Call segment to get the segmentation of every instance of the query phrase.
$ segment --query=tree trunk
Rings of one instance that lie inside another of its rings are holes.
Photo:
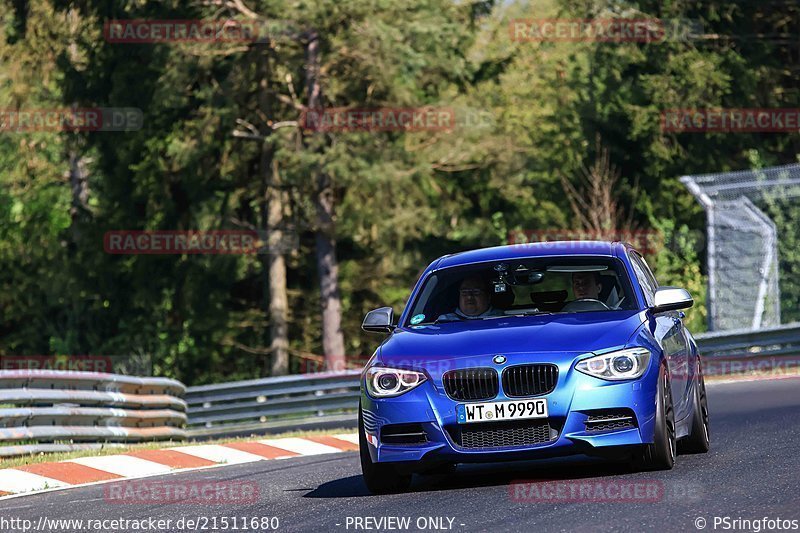
[[[288,301],[286,281],[286,267],[283,248],[283,222],[284,207],[282,194],[279,183],[280,179],[279,172],[274,166],[274,149],[271,143],[271,130],[268,126],[264,134],[259,167],[262,189],[262,199],[261,218],[265,231],[266,248],[262,253],[266,254],[261,262],[266,276],[265,286],[268,286],[267,303],[270,320],[270,345],[271,359],[268,372],[273,376],[287,375],[289,371],[288,338]],[[270,117],[269,76],[269,48],[264,48],[259,56],[259,107],[266,116]]]
[[[90,194],[88,178],[87,159],[79,154],[79,147],[75,146],[69,152],[69,169],[67,173],[71,190],[71,205],[69,211],[71,222],[70,228],[71,238],[68,248],[68,256],[71,261],[70,269],[77,264],[76,257],[81,246],[82,236],[82,226],[87,223],[87,218],[89,214],[89,198]],[[82,353],[81,344],[83,340],[83,303],[78,299],[73,299],[70,304],[71,310],[67,315],[67,322],[63,340],[64,342],[60,349],[65,350],[69,353]]]
[[[70,185],[72,198],[69,212],[71,220],[71,229],[74,243],[76,247],[80,238],[80,231],[79,226],[82,216],[85,216],[89,209],[89,195],[88,178],[86,166],[86,159],[78,155],[77,150],[70,150],[69,155],[69,164],[68,177]]]
[[[322,314],[322,340],[327,369],[332,370],[344,370],[345,365],[344,340],[341,328],[341,299],[338,286],[338,265],[336,257],[335,240],[333,228],[334,203],[333,194],[327,177],[321,173],[318,177],[318,189],[315,199],[317,215],[317,227],[315,236],[317,265],[320,285]]]
[[[278,171],[274,168],[272,184],[268,188],[267,241],[269,248],[267,258],[270,295],[269,309],[270,315],[271,351],[272,355],[271,376],[288,375],[289,367],[288,340],[288,301],[286,281],[286,267],[283,246],[284,239],[283,230],[283,203],[282,192],[277,182],[279,178]]]
[[[330,178],[321,168],[316,173],[316,190],[313,198],[316,214],[315,234],[316,256],[321,298],[322,328],[322,344],[328,370],[343,370],[345,366],[344,340],[341,325],[341,299],[338,284],[338,265],[336,254],[334,223],[335,215],[334,193]],[[315,32],[310,32],[306,49],[306,74],[308,110],[318,109],[322,104],[321,87],[319,78],[320,64],[319,35]]]

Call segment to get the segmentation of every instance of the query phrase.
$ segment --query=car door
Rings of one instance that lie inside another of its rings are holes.
[[[656,326],[655,337],[661,345],[665,355],[670,372],[670,381],[676,420],[682,420],[688,413],[691,406],[687,400],[687,395],[689,383],[688,377],[688,344],[681,318],[682,313],[676,312],[664,312],[654,315]],[[631,251],[630,258],[640,285],[649,305],[653,305],[655,291],[660,286],[644,260],[637,252]]]

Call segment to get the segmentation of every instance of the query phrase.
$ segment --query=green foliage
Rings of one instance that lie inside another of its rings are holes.
[[[675,221],[653,219],[653,228],[660,236],[653,251],[646,258],[660,285],[682,287],[688,290],[694,300],[694,306],[687,310],[684,322],[692,332],[697,333],[707,331],[707,311],[706,307],[707,277],[701,273],[700,267],[704,240],[703,233],[691,229],[685,225],[676,226]]]

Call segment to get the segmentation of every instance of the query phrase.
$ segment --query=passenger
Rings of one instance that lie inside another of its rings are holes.
[[[471,276],[464,279],[459,286],[459,306],[453,312],[441,315],[438,319],[440,321],[449,321],[479,318],[502,315],[502,311],[496,310],[490,305],[490,286],[488,282],[480,277],[476,276]]]

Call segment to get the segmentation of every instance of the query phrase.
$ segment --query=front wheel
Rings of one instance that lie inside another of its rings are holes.
[[[635,460],[635,466],[642,470],[668,470],[673,468],[676,455],[676,436],[674,415],[670,384],[666,368],[662,368],[659,380],[657,394],[654,442],[645,446]]]
[[[369,491],[375,494],[383,494],[407,491],[410,488],[412,476],[410,473],[405,473],[401,472],[394,466],[390,464],[374,463],[371,458],[368,447],[362,416],[361,408],[359,407],[358,425],[360,458],[363,478]]]
[[[694,391],[694,400],[691,429],[689,435],[679,442],[681,452],[690,453],[705,453],[709,451],[710,444],[709,433],[709,420],[707,399],[702,368],[698,360],[697,382]]]

